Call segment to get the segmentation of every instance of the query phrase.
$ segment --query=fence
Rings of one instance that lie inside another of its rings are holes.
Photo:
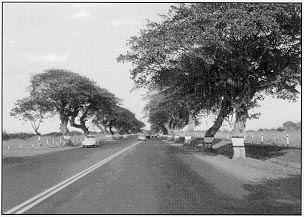
[[[64,145],[64,143],[63,136],[37,136],[26,139],[12,139],[4,141],[2,141],[2,145],[3,149],[7,149],[7,150],[11,149],[15,149],[20,148],[18,149],[26,148],[30,148],[47,147]],[[81,135],[79,136],[71,136],[71,139],[74,145],[79,145],[85,136]]]
[[[281,132],[277,131],[248,131],[244,133],[245,141],[245,143],[258,144],[272,144],[280,146],[297,147],[301,147],[301,132],[299,131],[285,131]],[[184,131],[178,132],[176,131],[175,133],[183,137],[186,135],[197,138],[204,138],[205,132],[206,131],[202,131],[182,132]],[[216,133],[215,138],[222,139],[231,140],[231,139],[233,135],[231,132],[220,132]]]

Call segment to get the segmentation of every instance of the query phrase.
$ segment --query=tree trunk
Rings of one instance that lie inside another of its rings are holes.
[[[194,131],[195,125],[195,121],[193,117],[191,112],[189,112],[188,123],[187,132],[189,132]]]
[[[102,125],[101,125],[97,123],[95,123],[95,126],[99,127],[97,128],[101,130],[101,133],[105,133],[105,130]]]
[[[105,131],[108,135],[109,134],[111,133],[107,130],[107,126],[104,126]]]
[[[114,136],[114,132],[112,130],[112,123],[110,122],[109,126],[109,130],[112,136],[113,134]]]
[[[168,131],[166,127],[164,126],[162,126],[160,127],[163,132],[164,135],[167,135],[168,133]]]
[[[70,132],[67,126],[68,122],[68,117],[60,117],[61,121],[60,127],[59,128],[63,135],[66,136],[70,135]]]
[[[86,136],[87,135],[89,134],[89,130],[88,129],[85,125],[85,122],[82,122],[80,125],[75,123],[75,117],[71,117],[70,124],[71,126],[82,130]]]
[[[42,134],[38,132],[38,129],[34,129],[34,130],[36,134],[36,135],[40,136]]]
[[[246,123],[248,115],[248,108],[244,105],[237,108],[235,113],[236,115],[236,119],[234,125],[233,131],[232,131],[234,136],[242,137],[244,132],[246,128]]]
[[[227,116],[232,111],[232,107],[230,105],[229,101],[226,99],[224,99],[222,103],[220,111],[216,119],[213,124],[207,131],[205,134],[205,137],[214,137],[217,132],[220,128],[221,127],[224,120]]]

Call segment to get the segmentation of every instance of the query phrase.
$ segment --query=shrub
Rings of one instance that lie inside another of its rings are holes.
[[[5,131],[3,131],[2,134],[2,140],[9,140],[10,138],[9,134]]]

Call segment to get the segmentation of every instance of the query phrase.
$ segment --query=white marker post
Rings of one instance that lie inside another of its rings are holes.
[[[261,142],[263,145],[264,140],[264,136],[262,132]]]
[[[32,148],[34,148],[34,145],[32,143]]]
[[[39,137],[38,135],[38,145],[41,146],[42,146],[41,139],[40,135]]]
[[[287,133],[286,138],[286,142],[288,148],[289,146],[289,137]]]

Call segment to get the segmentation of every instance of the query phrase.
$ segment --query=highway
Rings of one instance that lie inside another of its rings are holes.
[[[222,173],[208,164],[204,164],[192,155],[178,148],[160,140],[153,139],[148,141],[140,142],[134,139],[129,139],[120,144],[111,144],[98,148],[79,148],[18,159],[12,159],[10,163],[3,163],[2,190],[2,213],[47,214],[279,214],[300,213],[300,208],[290,205],[284,205],[270,201],[265,202],[265,198],[258,199],[252,197],[253,192],[246,190],[240,181],[231,176]]]

